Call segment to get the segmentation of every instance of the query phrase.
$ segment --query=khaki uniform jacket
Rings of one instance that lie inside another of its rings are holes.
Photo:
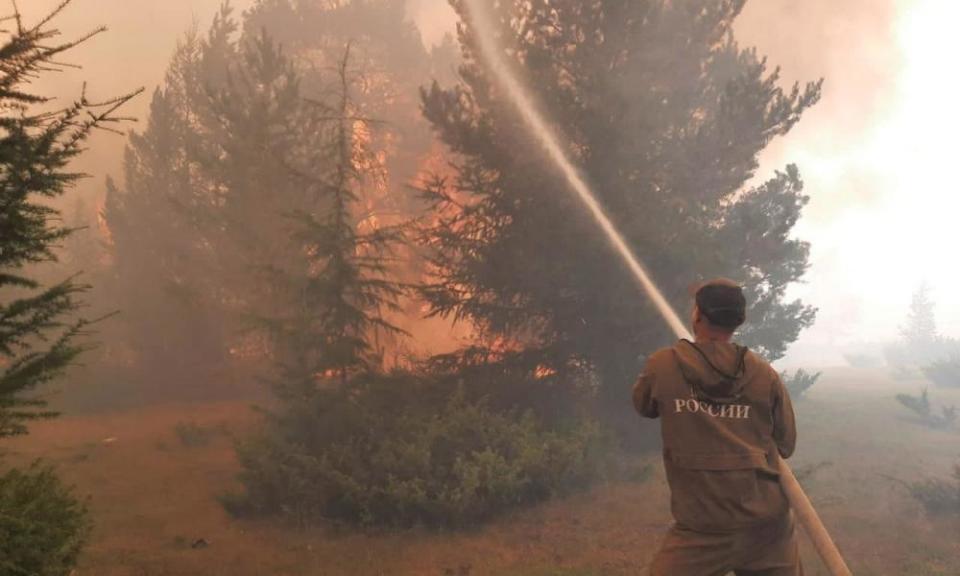
[[[633,403],[642,416],[661,419],[664,465],[671,492],[671,509],[678,526],[702,532],[727,532],[740,530],[775,520],[788,512],[789,505],[779,483],[777,453],[787,459],[793,452],[796,440],[795,420],[790,398],[777,372],[763,359],[744,348],[731,343],[715,342],[692,343],[683,339],[673,347],[660,350],[651,355],[633,390]]]

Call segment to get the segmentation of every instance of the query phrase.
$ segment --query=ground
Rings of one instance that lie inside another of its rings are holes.
[[[259,416],[244,402],[156,406],[141,410],[86,416],[69,416],[36,425],[30,436],[5,443],[15,462],[43,458],[56,463],[63,477],[88,498],[97,527],[77,575],[118,576],[601,576],[642,575],[669,523],[666,488],[658,459],[651,457],[655,472],[646,482],[604,484],[580,495],[515,513],[475,531],[455,533],[359,533],[320,527],[304,530],[273,521],[235,520],[225,513],[216,497],[236,487],[233,440],[256,423]],[[900,482],[948,474],[952,464],[960,460],[960,431],[932,431],[915,422],[893,398],[899,392],[918,394],[924,382],[893,380],[880,370],[842,368],[827,370],[806,399],[796,402],[801,440],[792,465],[802,475],[816,465],[822,465],[804,481],[809,494],[856,575],[960,575],[960,519],[929,518]],[[933,401],[960,404],[960,390],[930,389]],[[827,574],[808,545],[804,542],[808,575]]]

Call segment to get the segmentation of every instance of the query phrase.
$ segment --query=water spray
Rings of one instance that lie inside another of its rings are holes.
[[[619,253],[663,318],[678,338],[692,339],[692,335],[665,298],[644,267],[628,245],[560,145],[560,141],[536,107],[531,97],[501,56],[495,41],[495,34],[487,13],[479,0],[464,0],[484,61],[515,105],[527,125],[564,176],[573,190],[596,221],[615,250]],[[835,544],[787,463],[780,457],[779,466],[781,485],[800,523],[804,528],[832,576],[848,576],[852,575]]]

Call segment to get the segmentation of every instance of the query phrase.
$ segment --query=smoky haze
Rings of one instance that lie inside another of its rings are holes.
[[[936,264],[948,256],[926,235],[889,248],[889,257],[877,262],[874,241],[888,226],[904,226],[890,221],[900,205],[916,193],[908,179],[893,180],[883,156],[895,135],[883,132],[906,98],[904,84],[909,60],[904,29],[914,17],[937,18],[937,1],[852,0],[848,2],[772,0],[748,3],[735,28],[739,43],[755,47],[781,68],[784,84],[826,77],[822,99],[787,137],[773,141],[761,157],[758,181],[790,162],[799,164],[811,201],[795,233],[812,243],[811,268],[804,284],[793,287],[793,293],[820,308],[816,325],[802,334],[786,361],[800,363],[807,358],[830,354],[837,361],[836,349],[865,342],[894,338],[912,292],[925,280],[932,286],[943,331],[949,335],[960,333],[960,307],[949,298],[954,273],[938,269]],[[104,24],[111,30],[76,51],[69,60],[84,67],[41,79],[39,88],[64,100],[78,93],[84,80],[93,98],[113,96],[143,85],[149,93],[132,103],[129,112],[144,119],[150,93],[162,80],[171,54],[185,31],[193,27],[202,32],[219,6],[219,0],[173,0],[168,2],[99,0],[95,11],[75,4],[67,9],[58,26],[68,38]],[[104,175],[119,175],[124,139],[106,134],[97,134],[79,165],[93,176],[78,193],[99,199]],[[443,0],[410,0],[406,13],[419,27],[427,46],[440,44],[446,35],[455,34],[456,14]],[[928,210],[912,210],[915,219],[942,212],[945,192],[925,194]],[[54,0],[34,0],[21,7],[27,19],[39,17],[58,3]],[[238,12],[250,7],[244,0],[231,3]],[[890,274],[895,266],[903,266],[901,273]]]
[[[931,287],[942,332],[950,337],[960,334],[960,305],[951,294],[959,278],[955,268],[940,265],[952,258],[949,244],[940,240],[944,227],[922,225],[934,219],[949,227],[941,215],[956,213],[956,195],[942,188],[947,164],[936,164],[949,145],[942,132],[924,113],[935,99],[926,104],[909,94],[956,94],[956,81],[933,76],[933,71],[949,65],[947,47],[956,45],[949,30],[925,34],[917,30],[950,20],[957,12],[954,4],[932,0],[813,0],[801,3],[785,0],[749,1],[735,27],[738,43],[755,47],[780,69],[784,84],[826,78],[822,99],[787,136],[774,141],[761,156],[758,181],[790,162],[799,165],[811,201],[794,233],[812,243],[811,267],[804,284],[793,287],[793,293],[819,307],[816,325],[802,334],[782,363],[795,366],[813,360],[842,363],[841,351],[866,347],[876,353],[876,342],[895,339],[912,295],[924,282]],[[444,3],[425,0],[413,4],[426,38],[438,39],[454,30],[455,16]],[[912,33],[926,36],[930,46],[925,48]]]
[[[74,0],[54,22],[64,42],[104,25],[108,30],[67,53],[63,71],[42,71],[28,88],[65,106],[81,95],[100,102],[144,87],[123,109],[122,135],[96,130],[68,169],[90,174],[54,201],[70,234],[53,237],[59,261],[24,265],[23,292],[54,286],[75,273],[82,318],[107,317],[91,331],[93,344],[47,392],[45,374],[6,383],[25,339],[6,329],[10,291],[0,297],[0,508],[8,506],[11,471],[48,459],[78,499],[87,497],[94,528],[74,572],[107,576],[301,574],[340,576],[626,576],[646,572],[679,509],[670,494],[672,448],[690,465],[689,517],[729,524],[738,513],[709,507],[732,495],[747,518],[789,508],[775,482],[793,476],[771,470],[782,456],[788,461],[855,574],[955,574],[960,563],[957,439],[960,428],[960,272],[952,233],[960,205],[953,174],[960,81],[954,78],[960,3],[949,0],[749,0],[735,19],[733,0]],[[51,541],[83,532],[81,506],[29,507],[51,515]],[[52,419],[13,414],[27,435],[9,435],[10,397],[40,414],[49,395]],[[35,23],[64,0],[17,0],[24,20]],[[12,534],[26,533],[0,509],[0,573]],[[723,455],[741,425],[759,433],[765,457],[748,441]],[[800,553],[810,573],[824,573],[813,544],[801,538]],[[770,509],[745,505],[742,480],[751,481]],[[4,141],[3,169],[27,154]],[[29,121],[13,106],[2,109],[7,126]],[[19,171],[4,169],[0,180],[27,190]],[[702,279],[730,276],[743,287],[722,280],[693,296]],[[482,22],[467,16],[468,6],[490,8]],[[65,325],[47,321],[44,345]],[[18,238],[0,233],[0,255]],[[12,284],[0,265],[0,289]]]

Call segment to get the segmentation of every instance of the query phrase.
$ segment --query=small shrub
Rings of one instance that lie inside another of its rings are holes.
[[[913,497],[917,499],[931,515],[960,515],[960,464],[956,464],[954,468],[952,480],[929,479],[910,484],[909,488]]]
[[[922,423],[932,428],[939,429],[944,429],[952,427],[957,419],[957,410],[955,406],[946,407],[946,406],[941,407],[940,414],[936,413],[929,399],[928,390],[925,388],[920,396],[914,396],[906,394],[898,394],[896,397],[897,401],[920,417]]]
[[[923,372],[926,377],[938,387],[947,388],[960,388],[960,356],[956,355],[950,357],[933,363],[923,368]]]
[[[85,505],[74,497],[70,490],[62,484],[50,467],[37,463],[25,470],[11,470],[0,477],[0,574],[40,576],[63,576],[71,573],[89,533],[89,521]]]
[[[447,395],[439,406],[415,390],[402,391],[378,386],[364,390],[332,391],[321,395],[297,414],[274,418],[265,433],[240,445],[238,451],[243,468],[240,479],[247,491],[221,500],[235,514],[280,512],[302,524],[321,518],[352,524],[403,527],[415,525],[458,527],[475,524],[501,512],[586,486],[601,472],[608,439],[597,424],[586,421],[549,429],[530,413],[491,410],[483,401],[468,400],[462,388]]]
[[[790,395],[791,399],[796,400],[802,399],[810,388],[815,384],[820,377],[822,373],[819,372],[814,374],[809,373],[802,369],[798,369],[792,376],[787,372],[782,373],[781,377]]]

